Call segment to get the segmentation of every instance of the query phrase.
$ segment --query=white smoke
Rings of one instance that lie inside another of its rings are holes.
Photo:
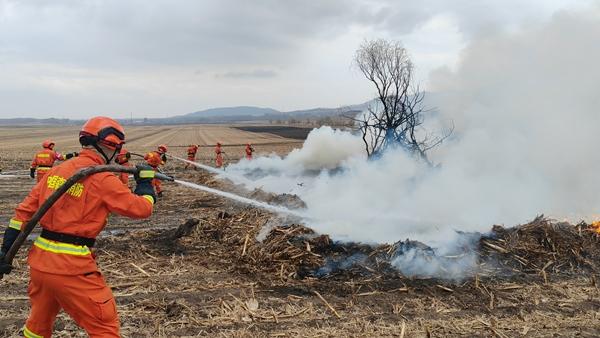
[[[310,132],[302,147],[291,151],[284,159],[274,154],[267,157],[258,157],[250,161],[243,159],[238,163],[227,168],[229,175],[245,176],[254,178],[254,183],[236,181],[244,184],[250,189],[260,188],[277,193],[296,193],[303,188],[310,185],[316,176],[323,170],[332,170],[340,167],[348,160],[355,157],[364,160],[366,157],[361,139],[350,133],[325,126]]]
[[[463,52],[456,71],[440,70],[432,74],[431,81],[437,93],[433,95],[439,114],[438,124],[452,120],[456,127],[454,136],[430,155],[433,162],[442,164],[434,170],[416,161],[401,150],[389,150],[376,162],[357,155],[363,151],[360,136],[325,128],[313,131],[302,148],[285,158],[269,157],[241,163],[227,169],[252,174],[256,186],[270,191],[297,193],[306,203],[310,226],[337,239],[365,242],[389,243],[408,238],[438,247],[453,246],[455,230],[487,232],[493,224],[514,225],[525,222],[542,213],[575,221],[600,212],[600,96],[598,92],[600,85],[600,9],[595,8],[584,13],[563,11],[542,25],[525,27],[519,31],[482,37],[470,44]]]

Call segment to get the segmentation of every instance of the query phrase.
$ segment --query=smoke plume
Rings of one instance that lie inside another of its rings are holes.
[[[254,179],[253,186],[279,193],[296,193],[306,202],[309,226],[336,239],[349,241],[389,243],[408,238],[426,243],[444,252],[451,252],[457,241],[456,230],[471,232],[487,232],[494,223],[511,226],[528,221],[540,213],[576,221],[597,214],[600,207],[600,158],[599,154],[600,104],[600,68],[597,64],[600,59],[600,9],[595,8],[586,12],[560,12],[546,23],[522,28],[517,31],[479,37],[464,50],[456,70],[440,69],[430,75],[434,93],[428,96],[439,112],[430,122],[432,126],[442,126],[452,120],[456,128],[454,135],[429,155],[438,166],[431,168],[398,149],[389,150],[377,161],[369,161],[364,158],[360,136],[324,127],[311,132],[303,147],[284,158],[272,156],[239,163],[227,169]],[[397,266],[412,275],[423,273],[436,275],[435,271],[413,271],[419,266],[405,256],[396,260]],[[456,266],[465,270],[474,263],[473,257],[467,257]]]

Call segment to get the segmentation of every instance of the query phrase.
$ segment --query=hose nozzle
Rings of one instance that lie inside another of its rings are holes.
[[[169,181],[173,182],[175,180],[173,176],[170,176],[163,173],[157,173],[159,172],[155,173],[155,178],[164,181]]]

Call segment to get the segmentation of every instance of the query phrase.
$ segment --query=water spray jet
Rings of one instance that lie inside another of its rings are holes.
[[[302,218],[304,218],[307,216],[302,212],[298,211],[289,209],[285,207],[272,205],[267,203],[244,197],[231,193],[219,190],[202,185],[176,179],[174,182],[187,187],[203,191],[230,199],[239,202],[250,205],[270,211],[277,213],[290,215]]]
[[[221,175],[227,177],[231,179],[235,182],[241,182],[245,184],[253,182],[252,181],[242,176],[236,175],[231,174],[222,169],[215,168],[207,165],[188,160],[175,156],[167,154],[168,157],[190,164],[214,174]]]

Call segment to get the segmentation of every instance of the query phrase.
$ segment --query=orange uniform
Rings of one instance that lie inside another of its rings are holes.
[[[194,162],[195,160],[198,149],[199,148],[198,145],[190,145],[187,150],[187,157],[188,161],[190,161]],[[190,163],[186,163],[186,164],[185,168],[187,169],[190,165]]]
[[[37,182],[40,182],[48,171],[52,168],[56,160],[64,160],[64,157],[60,154],[49,148],[44,148],[35,155],[31,164],[31,168],[35,168],[36,170]]]
[[[215,159],[216,166],[217,168],[221,168],[223,165],[223,153],[220,142],[219,144],[218,142],[215,148],[216,160]]]
[[[251,160],[254,150],[251,144],[247,144],[245,150],[246,155],[246,159]]]
[[[187,150],[188,160],[193,161],[195,161],[195,157],[197,153],[199,147],[197,146],[199,145],[190,145]]]
[[[123,166],[130,167],[131,165],[129,162],[130,155],[127,151],[126,149],[122,148],[120,152],[117,156],[115,160],[116,163]],[[129,174],[127,173],[120,173],[118,176],[125,186],[128,186],[129,182]]]
[[[129,174],[127,173],[121,173],[117,176],[119,176],[119,178],[124,185],[127,186],[129,185]],[[126,167],[130,167],[132,166],[128,163],[130,162],[125,162],[127,163],[119,164]]]
[[[54,319],[62,307],[91,337],[119,337],[119,323],[114,299],[110,290],[99,272],[94,258],[88,246],[65,243],[44,238],[45,231],[80,237],[93,240],[105,226],[109,214],[113,213],[134,218],[146,218],[151,215],[153,206],[153,197],[134,195],[114,174],[106,172],[92,175],[73,185],[49,210],[39,222],[44,232],[35,241],[29,253],[28,261],[31,277],[29,292],[31,304],[31,312],[24,329],[25,337],[51,337]],[[8,226],[19,230],[21,225],[26,223],[49,196],[79,169],[95,165],[104,164],[104,160],[95,152],[89,149],[84,149],[77,158],[63,163],[49,170],[41,182],[36,185],[22,203],[17,206],[15,215]]]
[[[162,160],[163,155],[157,151],[152,151],[147,154],[144,157],[148,165],[149,165],[156,171],[160,170],[157,168],[164,163],[163,158]],[[157,179],[153,179],[152,184],[155,189],[156,193],[160,195],[162,192],[161,181]]]

